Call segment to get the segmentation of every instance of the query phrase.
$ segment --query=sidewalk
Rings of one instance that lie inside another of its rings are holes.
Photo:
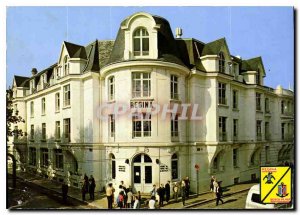
[[[24,172],[17,172],[17,177],[22,179],[28,184],[35,187],[45,191],[49,194],[53,194],[57,196],[61,196],[61,183],[55,181],[51,181],[41,177]],[[80,189],[72,187],[69,187],[68,196],[68,201],[73,202],[77,204],[87,205],[88,208],[93,209],[107,209],[107,200],[105,194],[96,190],[95,197],[94,201],[89,200],[89,194],[86,195],[86,201],[82,201],[82,198]],[[192,206],[209,202],[215,200],[215,195],[211,192],[206,192],[198,195],[198,197],[194,194],[190,195],[190,198],[185,201],[185,205],[184,207],[181,201],[181,198],[179,198],[177,204],[174,199],[171,199],[168,204],[160,208],[163,209],[186,209]],[[249,183],[247,184],[243,184],[233,185],[228,187],[224,187],[223,196],[231,195],[248,189],[253,185],[257,183]]]

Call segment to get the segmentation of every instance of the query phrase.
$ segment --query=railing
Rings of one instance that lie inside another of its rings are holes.
[[[219,141],[224,142],[222,141],[227,141],[227,132],[219,132]]]

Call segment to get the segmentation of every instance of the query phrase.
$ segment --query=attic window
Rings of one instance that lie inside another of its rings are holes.
[[[223,52],[220,52],[219,55],[219,72],[224,73],[225,73],[225,60]]]
[[[149,35],[148,31],[144,28],[139,28],[134,32],[133,37],[133,44],[134,56],[144,56],[149,55]]]
[[[69,69],[68,56],[65,56],[64,61],[64,66],[63,64],[64,71],[64,75],[68,75],[69,73]]]

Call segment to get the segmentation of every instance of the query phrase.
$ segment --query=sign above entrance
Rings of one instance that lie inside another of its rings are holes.
[[[196,171],[199,171],[200,167],[198,164],[195,164],[195,167]]]

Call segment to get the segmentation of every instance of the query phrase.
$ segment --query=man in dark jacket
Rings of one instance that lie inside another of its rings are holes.
[[[170,199],[170,181],[168,181],[165,186],[166,200],[167,204]]]
[[[163,184],[162,183],[160,187],[157,191],[157,192],[159,196],[160,202],[159,201],[159,206],[162,207],[163,205],[164,197],[165,193],[165,189]]]
[[[95,185],[95,180],[91,174],[89,181],[89,188],[90,200],[94,200],[94,195],[96,184]]]
[[[68,185],[64,182],[63,181],[62,187],[62,191],[63,203],[67,203],[67,199],[68,189]]]

